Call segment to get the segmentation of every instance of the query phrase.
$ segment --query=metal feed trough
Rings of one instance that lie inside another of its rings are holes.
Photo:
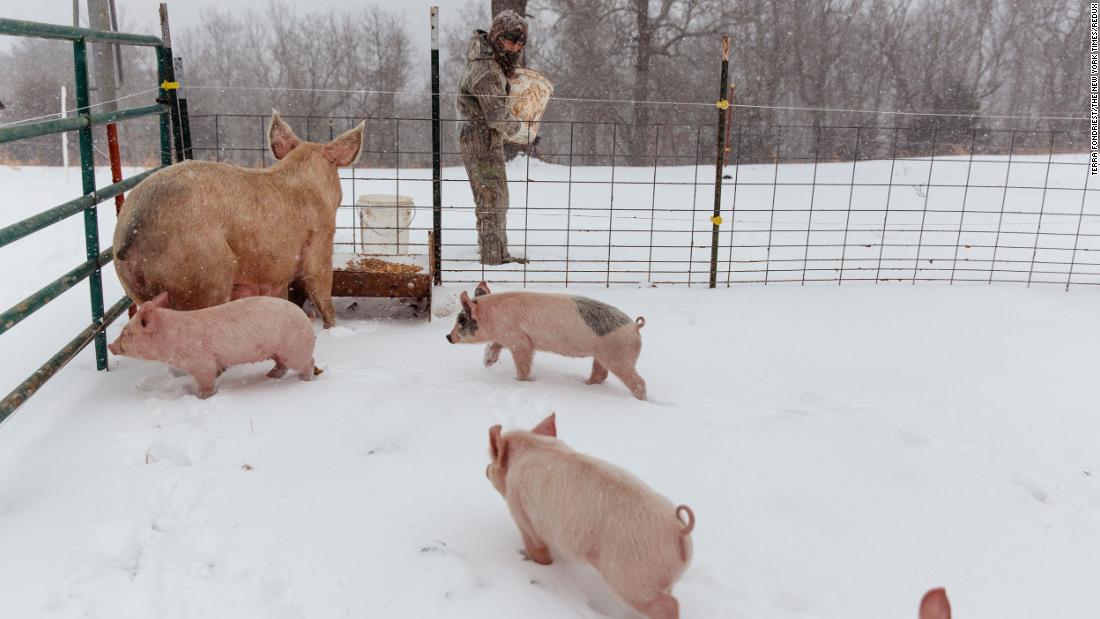
[[[431,242],[429,241],[424,254],[383,255],[359,254],[333,254],[334,263],[332,297],[374,297],[415,299],[421,311],[430,310],[435,266],[431,257]],[[427,312],[430,321],[431,312]]]
[[[418,313],[426,313],[430,322],[433,281],[437,268],[432,257],[432,234],[429,238],[424,254],[391,254],[333,253],[333,280],[331,294],[333,298],[342,297],[407,299],[413,299]],[[292,284],[290,288],[290,299],[300,305],[306,301],[305,293]]]

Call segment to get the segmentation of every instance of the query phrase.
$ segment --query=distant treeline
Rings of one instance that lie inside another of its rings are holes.
[[[1083,150],[1088,135],[1083,121],[1034,117],[1082,116],[1087,95],[1087,4],[1073,0],[814,0],[543,0],[511,1],[532,20],[527,63],[553,80],[555,91],[536,152],[544,160],[582,165],[615,163],[630,165],[679,164],[712,160],[715,146],[721,34],[728,33],[732,41],[731,80],[737,91],[734,108],[731,159],[744,162],[809,159],[836,160],[935,154],[1034,152]],[[206,12],[202,24],[177,35],[174,52],[185,59],[187,92],[199,156],[213,158],[216,144],[223,159],[262,164],[263,118],[222,116],[215,122],[212,115],[259,115],[277,107],[305,138],[319,140],[350,125],[352,118],[406,119],[370,122],[364,165],[427,165],[430,160],[427,25],[382,10],[302,12],[277,2],[259,10]],[[0,123],[58,112],[60,86],[72,84],[71,45],[25,38],[0,57],[0,66],[16,69],[0,73]],[[486,0],[459,20],[467,26],[444,31],[443,91],[453,93],[469,36],[489,22],[490,2]],[[123,125],[124,155],[132,164],[156,160],[157,132],[148,120]],[[0,160],[59,164],[60,140],[54,137],[0,147]],[[143,48],[124,51],[125,95],[156,84],[152,54]],[[934,113],[938,115],[901,115],[827,110],[875,110]],[[444,150],[454,151],[453,123],[446,123]],[[443,97],[443,118],[454,118],[452,97]]]

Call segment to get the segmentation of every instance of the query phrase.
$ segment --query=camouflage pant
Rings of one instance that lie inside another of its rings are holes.
[[[463,122],[460,129],[459,144],[475,201],[479,249],[481,262],[487,265],[500,265],[509,258],[506,227],[509,199],[502,136],[482,123]]]

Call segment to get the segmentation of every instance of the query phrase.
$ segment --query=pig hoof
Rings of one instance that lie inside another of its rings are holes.
[[[548,550],[540,551],[533,554],[528,552],[525,548],[519,551],[525,561],[531,561],[541,565],[551,565],[553,562],[552,558]]]
[[[277,366],[271,370],[267,373],[267,377],[276,379],[281,378],[286,374],[288,368]]]
[[[518,376],[517,375],[516,380],[524,382],[533,382],[533,378],[529,376],[526,377]]]
[[[197,395],[198,399],[207,399],[217,393],[216,389],[208,391],[199,391]]]

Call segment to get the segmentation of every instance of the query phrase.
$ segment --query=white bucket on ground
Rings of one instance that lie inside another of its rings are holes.
[[[409,230],[414,214],[414,203],[412,197],[392,194],[364,194],[357,197],[356,203],[359,219],[359,235],[358,252],[368,254],[395,255],[408,253]]]
[[[515,143],[528,144],[535,139],[543,113],[553,92],[553,86],[547,78],[535,71],[524,68],[517,68],[515,77],[510,79],[509,98],[509,108],[513,116],[521,121],[519,130],[514,134],[504,136],[507,141]]]

